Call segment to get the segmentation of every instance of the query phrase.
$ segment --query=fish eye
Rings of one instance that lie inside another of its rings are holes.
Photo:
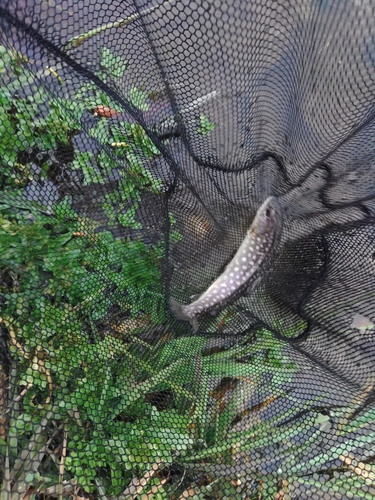
[[[270,217],[271,213],[271,212],[270,208],[267,208],[266,211],[266,217]]]

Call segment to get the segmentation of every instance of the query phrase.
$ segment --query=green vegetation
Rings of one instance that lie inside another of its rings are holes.
[[[83,84],[70,99],[50,96],[27,69],[27,60],[18,54],[2,50],[2,67],[10,81],[1,90],[0,123],[3,128],[1,148],[0,256],[1,327],[8,336],[8,346],[12,360],[9,370],[9,392],[1,399],[0,432],[0,454],[4,463],[0,500],[18,500],[20,491],[30,496],[67,497],[75,492],[94,493],[101,498],[131,498],[132,493],[168,500],[176,486],[168,477],[172,468],[183,462],[187,468],[202,455],[212,463],[226,461],[232,463],[239,437],[230,430],[234,422],[247,416],[238,403],[241,391],[251,394],[271,368],[280,370],[279,377],[273,377],[273,397],[286,397],[280,385],[290,379],[293,367],[275,352],[268,332],[259,333],[260,344],[254,340],[239,347],[214,353],[205,352],[207,340],[201,337],[174,338],[166,320],[161,271],[164,241],[149,246],[134,237],[114,238],[111,227],[143,231],[137,214],[144,192],[162,197],[163,185],[144,168],[144,162],[160,153],[140,126],[121,119],[121,109],[91,84]],[[79,174],[82,186],[101,184],[111,186],[98,202],[108,229],[103,229],[101,221],[81,216],[67,195],[47,208],[41,203],[27,201],[24,190],[33,180],[53,178],[49,159],[62,145],[70,150],[69,172]],[[81,130],[81,116],[86,111],[93,111],[98,118],[87,134],[100,145],[99,152],[75,150],[73,139]],[[120,78],[128,65],[121,58],[103,48],[99,73],[103,80]],[[147,108],[146,93],[134,87],[130,91],[129,100],[142,111]],[[172,243],[181,240],[174,215],[169,213]],[[178,480],[180,494],[190,490],[191,475]],[[106,180],[115,169],[119,173],[116,187]],[[32,89],[26,98],[18,91],[25,86]],[[59,75],[50,69],[52,77],[63,83]],[[210,124],[201,122],[207,133]],[[262,370],[258,367],[259,355],[262,359]],[[232,380],[227,386],[219,380]],[[229,481],[224,479],[225,485],[233,489]],[[210,488],[216,492],[221,483]],[[107,119],[117,115],[113,123]],[[37,169],[32,165],[38,157]]]
[[[200,115],[200,119],[199,117],[200,122],[200,126],[198,130],[199,133],[204,136],[209,134],[215,127],[215,123],[209,121],[209,119],[204,115]]]
[[[208,339],[200,336],[175,337],[165,311],[161,269],[164,240],[149,245],[131,235],[131,230],[144,230],[138,212],[144,193],[163,197],[163,184],[145,168],[145,163],[160,153],[139,125],[121,120],[121,109],[92,84],[83,84],[71,97],[55,98],[36,82],[24,56],[0,47],[0,73],[6,80],[0,91],[0,323],[11,357],[8,369],[0,372],[1,387],[10,387],[0,395],[0,457],[2,465],[0,500],[82,497],[91,494],[105,500],[133,498],[163,500],[174,498],[217,499],[225,491],[228,498],[242,498],[248,484],[254,484],[251,498],[274,498],[280,491],[280,474],[261,475],[256,469],[262,464],[253,459],[244,482],[237,484],[223,474],[212,474],[214,466],[232,467],[254,450],[266,457],[270,446],[287,447],[285,461],[291,469],[321,432],[319,428],[302,446],[298,441],[301,425],[283,424],[294,416],[293,398],[285,388],[297,370],[284,353],[284,346],[262,328],[229,346],[210,348]],[[105,192],[97,207],[106,222],[82,216],[66,194],[50,206],[26,200],[25,189],[33,181],[54,178],[50,158],[63,146],[70,150],[69,174],[79,174],[81,187],[102,184]],[[106,81],[122,78],[127,69],[127,61],[103,47],[98,75]],[[98,117],[87,133],[100,147],[98,152],[75,150],[73,137],[81,132],[81,116],[91,110]],[[132,86],[128,97],[132,104],[145,112],[148,108],[145,91]],[[270,421],[258,416],[276,401],[285,403],[285,408]],[[171,242],[179,242],[183,236],[175,229],[175,215],[169,214]],[[215,125],[202,115],[200,119],[200,134],[207,135]],[[130,234],[116,239],[110,229],[121,226]],[[303,410],[311,417],[315,401],[309,401]],[[118,174],[115,189],[108,179],[115,170]],[[60,75],[50,68],[50,75],[63,85]],[[369,480],[361,477],[353,470],[355,482]],[[256,394],[258,403],[249,404],[252,396]],[[320,468],[325,463],[322,455],[317,462]],[[305,468],[295,469],[301,479]],[[224,311],[215,323],[227,318]],[[293,452],[296,462],[288,463]],[[29,88],[27,95],[19,90]],[[113,124],[107,118],[117,117]]]

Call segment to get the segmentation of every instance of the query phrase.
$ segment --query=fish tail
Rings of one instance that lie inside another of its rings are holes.
[[[179,320],[188,321],[193,327],[194,331],[197,331],[199,327],[197,320],[195,317],[191,318],[184,312],[183,308],[184,306],[172,298],[170,298],[170,308],[172,313],[175,318]]]
[[[170,308],[172,313],[175,318],[181,320],[188,321],[191,319],[183,312],[182,307],[184,306],[172,298],[170,298]]]

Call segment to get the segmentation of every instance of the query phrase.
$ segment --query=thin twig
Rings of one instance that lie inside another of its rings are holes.
[[[59,489],[59,500],[63,500],[63,479],[65,468],[65,462],[67,450],[67,427],[66,423],[64,423],[63,430],[63,437],[62,450],[60,462],[59,467],[59,481],[58,485]]]
[[[160,461],[153,464],[152,468],[140,479],[134,478],[133,479],[130,484],[122,493],[119,497],[119,500],[125,500],[129,498],[133,498],[141,493],[144,488],[154,475],[160,468],[161,463]]]
[[[8,320],[5,316],[4,318],[0,317],[0,323],[2,323],[7,327],[9,331],[9,335],[10,343],[16,347],[20,352],[22,356],[26,358],[30,358],[30,354],[25,351],[24,347],[20,344],[18,342],[16,336],[15,328],[13,325],[14,321]]]
[[[97,477],[94,480],[95,483],[97,487],[98,498],[101,500],[110,500],[106,494],[105,489],[101,480]]]
[[[160,489],[163,488],[164,484],[169,480],[166,478],[161,480],[160,480],[159,484],[152,487],[150,492],[145,494],[140,497],[140,500],[153,500]]]
[[[367,484],[373,485],[375,480],[375,473],[373,467],[370,465],[360,461],[357,461],[352,453],[347,452],[339,456],[339,459],[345,463],[351,471],[352,471],[358,476],[364,479]]]
[[[20,394],[13,399],[13,403],[19,402],[25,395],[27,392],[33,385],[32,383],[28,383],[24,389],[22,390]]]
[[[76,488],[77,484],[78,484],[76,480],[72,479],[72,480],[63,481],[62,486],[62,493],[64,494],[70,493]],[[60,488],[60,484],[58,484],[49,487],[42,491],[43,495],[48,496],[55,496],[60,493],[59,492]]]
[[[6,441],[7,435],[7,423],[6,412],[8,404],[8,392],[6,387],[7,383],[8,377],[3,365],[0,361],[0,438]]]
[[[0,500],[9,500],[11,495],[11,482],[10,471],[9,450],[9,446],[7,442],[6,452],[5,463],[5,465],[3,477],[3,481],[0,493]]]
[[[69,307],[69,309],[75,312],[77,312],[81,311],[91,302],[97,297],[102,295],[105,290],[107,289],[107,285],[106,285],[101,288],[101,289],[89,296],[80,303],[75,306],[71,307]]]
[[[68,50],[71,49],[78,48],[82,43],[95,36],[107,30],[112,29],[116,29],[127,25],[139,19],[141,16],[146,15],[156,10],[165,5],[170,4],[174,2],[174,0],[168,0],[161,4],[151,7],[139,13],[137,12],[123,19],[98,27],[87,32],[76,36],[72,38],[66,43],[66,47]]]

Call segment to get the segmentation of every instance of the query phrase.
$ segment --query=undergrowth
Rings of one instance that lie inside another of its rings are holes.
[[[0,46],[0,73],[6,81],[0,90],[0,301],[4,351],[1,374],[0,421],[0,455],[3,469],[0,500],[35,498],[167,499],[174,498],[217,499],[224,490],[227,498],[263,498],[276,498],[285,486],[276,472],[264,477],[251,466],[243,482],[229,479],[225,473],[210,474],[216,466],[233,467],[256,449],[264,458],[270,445],[288,446],[289,456],[302,457],[304,448],[296,443],[300,428],[289,424],[281,433],[279,428],[292,417],[294,400],[286,388],[296,370],[285,355],[282,345],[262,328],[239,339],[235,347],[210,348],[206,338],[194,335],[176,338],[166,313],[161,271],[165,245],[162,238],[150,244],[132,236],[131,230],[144,230],[138,212],[144,193],[164,197],[162,184],[144,165],[160,153],[139,125],[119,119],[111,125],[109,117],[121,115],[121,110],[92,84],[84,84],[69,98],[53,97],[37,82],[25,56]],[[66,190],[49,204],[29,199],[26,187],[44,180],[59,182],[62,178],[79,187],[103,185],[106,189],[99,208],[106,219],[105,229],[98,219],[81,215]],[[98,75],[104,80],[126,77],[127,61],[103,47]],[[97,152],[77,150],[73,138],[82,131],[82,115],[93,111],[97,120],[86,133],[98,146]],[[147,93],[133,86],[126,97],[141,111],[148,111]],[[64,169],[67,177],[55,176],[59,166],[53,158],[63,146],[71,156]],[[279,401],[285,401],[285,409],[269,420],[258,416]],[[206,135],[215,127],[201,114],[199,134]],[[175,216],[167,213],[173,242],[182,238],[173,228]],[[111,229],[120,226],[130,231],[123,237],[115,237]],[[316,401],[306,403],[306,418],[310,418]],[[61,80],[59,74],[50,69],[52,76]]]

